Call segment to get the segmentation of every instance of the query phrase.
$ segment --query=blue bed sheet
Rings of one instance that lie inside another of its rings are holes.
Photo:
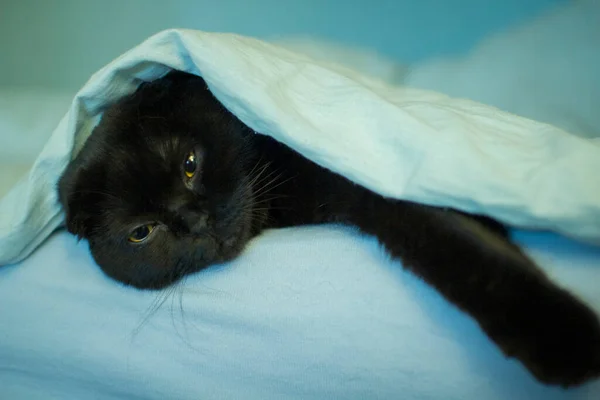
[[[92,261],[86,244],[63,232],[54,233],[33,255],[18,265],[0,268],[0,399],[394,399],[600,399],[600,381],[570,391],[538,385],[518,362],[506,360],[469,318],[444,301],[435,291],[388,259],[374,240],[344,227],[322,226],[270,231],[253,241],[241,259],[191,276],[183,284],[165,292],[143,292],[121,286],[105,277]],[[599,310],[598,276],[600,271],[600,249],[579,244],[548,234],[519,232],[516,237],[551,275]]]

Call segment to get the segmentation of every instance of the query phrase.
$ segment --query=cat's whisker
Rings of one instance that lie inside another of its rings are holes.
[[[182,300],[183,292],[181,289],[183,280],[179,280],[173,285],[173,289],[170,294],[171,299],[170,308],[170,314],[172,325],[177,335],[188,347],[192,347],[190,341],[186,327],[183,309]],[[175,307],[174,305],[176,296],[175,295],[176,291],[179,295],[179,308],[181,320],[181,324],[183,325],[183,335],[181,332],[176,322],[175,313]]]
[[[183,305],[184,283],[187,279],[187,275],[178,286],[178,305],[179,313],[185,334],[185,338],[184,341],[191,350],[200,351],[195,347],[194,347],[189,339],[188,332],[188,325],[191,325],[196,331],[200,332],[200,328],[192,321],[188,321],[188,320],[185,316],[185,310]]]
[[[283,173],[275,170],[258,180],[254,180],[249,183],[246,187],[247,193],[245,194],[250,194],[250,192],[253,192],[255,196],[258,196],[260,192],[263,188],[267,187],[281,177]],[[273,177],[276,173],[277,175]]]
[[[159,292],[145,313],[142,319],[136,328],[132,332],[132,341],[140,333],[142,329],[153,315],[155,315],[157,311],[161,308],[168,298],[169,293],[171,290],[170,288]]]
[[[253,191],[254,197],[259,198],[265,195],[271,191],[273,186],[282,175],[284,173],[279,173],[279,174],[265,183],[255,188],[253,188]]]
[[[169,286],[165,289],[159,292],[145,313],[141,321],[132,333],[132,339],[136,337],[142,329],[152,316],[156,314],[156,313],[174,293],[177,288],[178,288],[180,279],[177,275],[181,274],[179,266],[181,265],[182,258],[179,258],[176,264],[176,268],[172,269],[169,274],[169,279],[175,282],[174,284]]]
[[[248,172],[248,176],[252,176],[252,175],[256,169],[259,165],[262,165],[262,167],[261,167],[263,170],[267,168],[271,163],[272,162],[268,162],[263,164],[260,164],[264,157],[262,154],[259,159],[256,162],[252,169]]]
[[[264,196],[265,195],[272,191],[276,188],[296,178],[297,176],[298,175],[294,175],[275,184],[275,180],[273,180],[266,185],[261,188],[257,192],[256,197]],[[272,186],[267,186],[270,185]]]
[[[252,195],[257,198],[261,196],[263,197],[269,192],[268,188],[273,185],[273,183],[278,180],[283,173],[279,173],[277,176],[273,177],[278,171],[272,171],[264,177],[260,178],[269,165],[268,163],[263,165],[257,174],[248,182],[243,186],[241,190],[236,191],[234,195],[235,199],[242,199]],[[263,203],[271,200],[276,198],[272,197],[268,199],[262,199],[258,200]],[[263,184],[256,189],[255,190],[255,186],[259,185],[264,182],[269,179],[271,180]],[[249,207],[253,207],[250,204]]]
[[[256,169],[256,165],[251,172],[249,172],[247,176],[253,176],[251,179],[250,184],[251,185],[255,184],[258,179],[263,175],[265,171],[267,171],[271,164],[271,162],[267,162],[263,164],[262,164],[260,168],[256,174],[253,177],[254,171]]]
[[[268,178],[279,171],[275,170],[277,169],[270,169],[271,165],[271,162],[267,162],[262,165],[258,171],[252,178],[250,182],[250,185],[254,185],[259,183],[263,180]],[[264,175],[268,170],[268,174]],[[253,176],[250,174],[248,174],[248,176]]]

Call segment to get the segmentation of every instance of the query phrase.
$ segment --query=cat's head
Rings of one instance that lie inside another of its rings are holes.
[[[107,275],[126,284],[140,288],[159,288],[167,286],[187,274],[232,258],[239,254],[263,216],[255,206],[256,200],[252,185],[252,168],[257,161],[249,138],[254,134],[216,100],[201,78],[178,72],[174,72],[154,82],[143,84],[134,94],[123,99],[106,110],[101,120],[76,157],[68,166],[58,184],[59,198],[65,211],[67,228],[71,233],[88,240],[93,257]]]

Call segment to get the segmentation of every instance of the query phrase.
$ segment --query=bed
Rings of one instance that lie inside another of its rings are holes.
[[[2,339],[0,343],[0,386],[3,399],[284,399],[321,399],[325,398],[370,399],[408,398],[415,399],[597,399],[598,383],[567,392],[537,384],[518,363],[506,360],[469,319],[450,306],[433,291],[385,257],[374,241],[360,237],[352,230],[336,227],[312,227],[268,233],[253,243],[242,260],[189,278],[182,287],[159,295],[126,290],[106,278],[94,265],[86,246],[62,231],[55,234],[25,262],[5,269],[0,280]],[[596,275],[600,250],[576,244],[552,235],[520,233],[517,237],[552,275],[592,303],[600,304]]]
[[[473,321],[443,300],[437,293],[387,258],[375,241],[343,226],[323,226],[270,231],[253,241],[241,259],[187,278],[182,284],[161,293],[141,292],[121,287],[103,275],[91,258],[87,246],[62,230],[54,232],[24,261],[0,268],[0,398],[13,399],[339,399],[600,399],[600,381],[569,391],[537,384],[519,363],[507,360],[484,336]],[[514,230],[513,235],[550,275],[600,312],[600,247],[577,242],[557,234]],[[16,142],[4,149],[2,172],[4,193],[27,168],[46,140],[45,131],[58,122],[68,105],[72,94],[5,93],[5,106],[1,123],[26,134],[26,147]],[[455,81],[455,88],[436,87],[436,79],[449,71],[443,64],[415,66],[392,77],[408,84],[457,93],[468,88]],[[589,136],[598,136],[600,131],[580,127],[595,126],[592,117],[565,112],[570,117],[558,120],[555,113],[537,109],[533,119],[555,118],[550,122]],[[28,111],[31,102],[48,113],[38,115],[36,127],[22,125],[31,121]],[[497,91],[480,88],[491,104]],[[563,110],[582,109],[571,101]],[[531,108],[510,110],[527,115]],[[511,89],[518,94],[519,81]],[[509,102],[495,105],[510,108]]]

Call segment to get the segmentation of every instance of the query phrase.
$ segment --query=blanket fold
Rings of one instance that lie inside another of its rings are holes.
[[[427,91],[390,86],[336,65],[324,64],[269,43],[237,35],[186,30],[168,30],[156,34],[95,73],[75,97],[68,112],[53,133],[28,175],[0,201],[0,265],[15,263],[25,258],[62,223],[62,213],[57,200],[55,185],[64,168],[89,135],[107,105],[135,90],[140,83],[161,77],[173,68],[202,76],[218,99],[257,133],[269,135],[290,146],[317,163],[386,196],[489,215],[518,228],[551,230],[583,241],[600,244],[600,146],[593,141],[572,135],[555,127],[502,112],[492,107]]]

